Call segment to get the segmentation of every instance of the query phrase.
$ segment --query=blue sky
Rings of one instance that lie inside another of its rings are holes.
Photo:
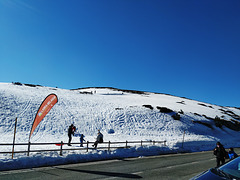
[[[240,75],[239,69],[240,61],[240,0],[234,0],[113,0],[0,0],[0,82],[17,82],[39,84],[44,86],[57,87],[67,89],[71,89],[83,87],[112,87],[170,94],[219,105],[240,107],[239,79]]]

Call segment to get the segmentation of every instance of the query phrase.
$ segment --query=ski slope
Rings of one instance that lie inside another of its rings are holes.
[[[240,109],[232,107],[225,107],[174,96],[163,94],[144,92],[122,90],[111,88],[89,88],[70,90],[32,85],[8,83],[0,83],[0,143],[12,143],[15,122],[15,118],[18,118],[17,124],[16,143],[27,143],[32,124],[38,109],[45,97],[51,93],[58,95],[58,102],[45,117],[35,130],[31,138],[31,142],[53,142],[68,141],[67,130],[72,123],[76,126],[78,134],[84,134],[87,141],[95,141],[97,134],[99,128],[104,136],[104,141],[151,140],[161,141],[166,139],[168,148],[159,147],[145,147],[145,151],[151,151],[159,153],[159,148],[162,148],[164,152],[182,148],[183,135],[185,131],[185,138],[184,149],[190,151],[212,150],[217,141],[221,141],[226,147],[235,147],[240,145],[239,137],[239,131],[234,130],[224,125],[217,127],[216,123],[213,119],[217,116],[221,118],[222,122],[227,122],[234,126],[238,126],[240,119]],[[10,155],[0,155],[0,163],[13,162],[24,157],[22,155],[16,155],[16,159],[10,160]],[[173,111],[168,113],[159,111],[160,107],[165,107]],[[59,155],[48,153],[42,153],[40,156],[54,157]],[[177,113],[181,116],[180,120],[173,119],[172,115]],[[88,154],[78,154],[79,159],[90,155]],[[73,137],[72,142],[79,142],[79,137]],[[5,147],[0,147],[0,151],[10,150]],[[64,157],[57,158],[69,158],[69,154],[64,154]],[[39,153],[28,158],[39,157]],[[104,152],[97,151],[92,153],[100,154]],[[101,158],[105,157],[102,154]],[[26,161],[26,156],[23,160]]]

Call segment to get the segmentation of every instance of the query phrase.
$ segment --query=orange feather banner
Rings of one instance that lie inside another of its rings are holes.
[[[30,142],[30,138],[34,131],[38,125],[51,109],[58,101],[57,95],[53,94],[49,94],[51,95],[48,95],[42,103],[38,110],[30,132],[29,140]]]

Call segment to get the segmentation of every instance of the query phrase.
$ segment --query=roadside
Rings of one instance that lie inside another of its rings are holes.
[[[199,173],[217,165],[212,151],[204,151],[206,152],[186,153],[144,157],[132,158],[119,159],[103,161],[83,163],[72,164],[39,168],[35,168],[20,170],[8,171],[4,171],[0,172],[0,179],[67,179],[67,178],[76,179],[80,178],[83,179],[119,179],[128,178],[137,179],[141,178],[148,179],[156,179],[160,177],[163,179],[188,179]],[[235,151],[239,154],[240,149],[236,147]]]

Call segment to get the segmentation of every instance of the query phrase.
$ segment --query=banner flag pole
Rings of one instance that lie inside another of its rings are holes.
[[[17,122],[17,118],[16,116],[15,123],[14,134],[13,141],[12,154],[12,158],[13,160],[14,152],[15,138],[16,132]]]

